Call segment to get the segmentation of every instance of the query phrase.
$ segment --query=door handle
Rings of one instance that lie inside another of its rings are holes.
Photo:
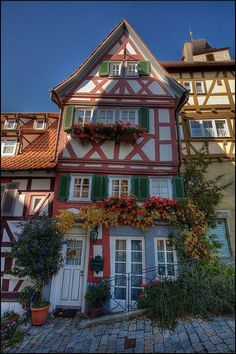
[[[84,271],[81,271],[81,277],[83,277],[84,273]]]

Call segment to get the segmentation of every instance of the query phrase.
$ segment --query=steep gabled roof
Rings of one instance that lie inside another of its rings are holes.
[[[167,87],[172,97],[176,97],[180,99],[182,96],[186,95],[187,91],[174,79],[170,76],[168,72],[163,68],[156,58],[152,53],[127,20],[123,19],[108,35],[102,42],[90,55],[79,68],[73,72],[70,76],[54,87],[51,91],[51,99],[55,102],[61,107],[61,97],[69,91],[73,90],[76,86],[79,80],[83,79],[91,67],[101,59],[102,57],[122,34],[127,31],[130,36],[137,46],[142,52],[145,59],[151,62],[152,68],[154,72],[160,77],[163,82]]]
[[[57,162],[56,149],[57,130],[59,114],[54,113],[54,118],[57,118],[57,120],[49,126],[47,130],[43,133],[42,133],[20,153],[14,156],[1,156],[1,170],[29,170],[50,169],[55,167]]]

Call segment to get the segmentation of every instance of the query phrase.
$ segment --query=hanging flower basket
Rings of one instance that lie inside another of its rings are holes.
[[[132,125],[129,123],[116,122],[115,124],[107,124],[98,123],[81,125],[77,124],[73,125],[72,130],[72,135],[78,138],[82,143],[97,142],[100,140],[112,140],[118,143],[122,141],[133,142],[138,138],[145,134],[145,129],[144,129],[137,125]]]

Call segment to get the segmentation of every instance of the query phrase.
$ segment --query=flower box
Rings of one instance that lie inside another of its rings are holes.
[[[145,129],[144,129],[137,125],[134,126],[129,123],[124,123],[118,122],[114,124],[107,124],[107,125],[100,123],[93,123],[81,125],[77,124],[73,124],[71,132],[73,136],[78,138],[82,143],[89,143],[96,142],[100,140],[112,140],[118,143],[122,141],[133,142],[138,138],[145,134]]]

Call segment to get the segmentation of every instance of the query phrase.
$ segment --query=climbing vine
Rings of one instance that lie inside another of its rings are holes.
[[[61,211],[58,216],[58,222],[63,233],[67,233],[74,224],[79,221],[86,232],[90,232],[93,228],[97,227],[101,224],[107,228],[111,226],[125,225],[137,228],[144,232],[158,223],[167,223],[173,226],[177,231],[170,236],[172,237],[180,258],[184,259],[188,258],[198,260],[204,259],[210,262],[214,257],[214,246],[210,240],[206,237],[207,225],[205,215],[202,211],[200,211],[191,199],[187,197],[182,203],[175,199],[170,199],[158,197],[151,197],[146,199],[144,203],[139,203],[136,197],[129,196],[121,198],[112,197],[106,198],[102,201],[91,206],[81,207],[79,217],[67,211]]]

